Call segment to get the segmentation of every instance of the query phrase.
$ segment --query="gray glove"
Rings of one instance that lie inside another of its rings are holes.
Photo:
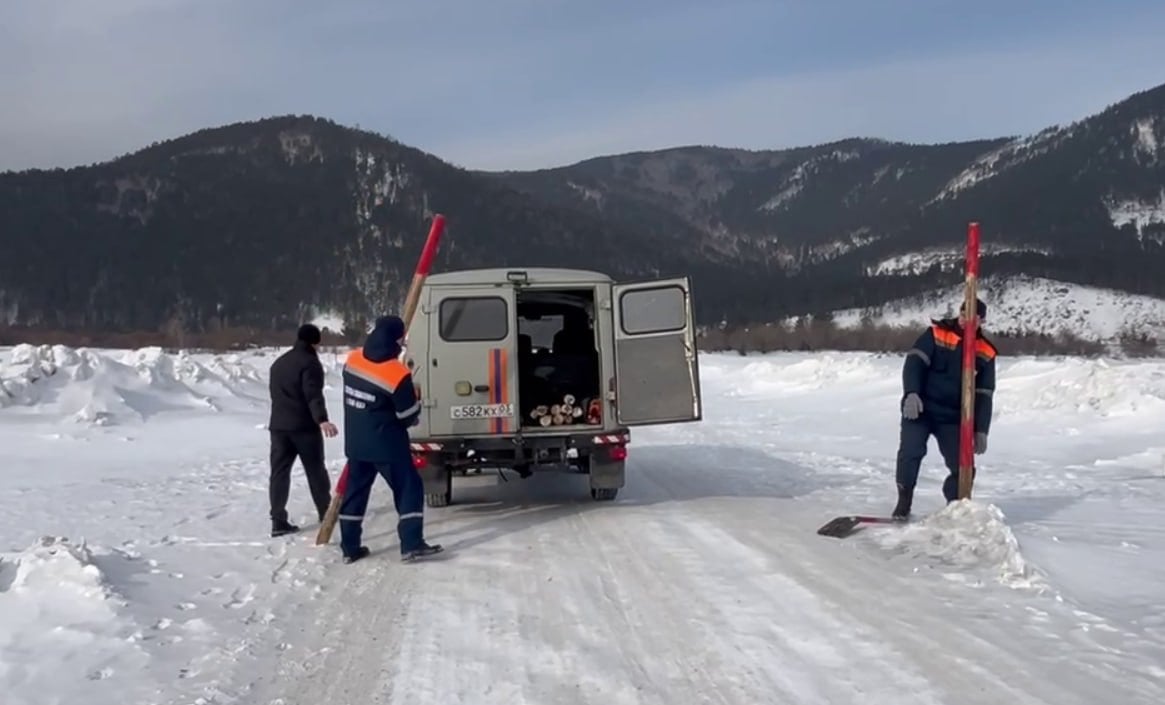
[[[909,420],[916,420],[922,412],[923,408],[923,404],[918,394],[914,393],[910,393],[905,398],[903,404],[902,413],[903,417]]]
[[[975,454],[983,454],[987,448],[987,434],[980,432],[975,434],[974,445],[974,450]]]

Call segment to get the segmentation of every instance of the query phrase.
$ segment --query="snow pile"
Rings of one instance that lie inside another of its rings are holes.
[[[156,347],[149,347],[128,353],[120,362],[131,366],[154,387],[181,390],[197,389],[203,392],[215,391],[235,396],[244,396],[265,385],[265,378],[253,367],[245,362],[237,355],[215,356],[203,364],[197,361],[186,351],[171,355]]]
[[[875,534],[883,547],[917,558],[928,559],[953,568],[944,576],[951,580],[976,583],[982,575],[991,574],[1001,583],[1014,588],[1047,589],[1047,584],[1042,574],[1027,563],[1020,551],[1018,541],[1006,523],[1002,511],[994,505],[963,500],[950,504],[918,521]]]
[[[94,681],[108,679],[122,669],[131,676],[145,665],[147,657],[132,639],[136,628],[116,612],[123,603],[107,586],[87,546],[69,543],[67,539],[47,537],[15,555],[0,558],[0,680],[4,685],[4,703],[91,702]]]
[[[143,420],[157,413],[175,410],[221,411],[221,400],[236,398],[258,400],[264,382],[258,372],[236,357],[217,358],[209,364],[199,363],[185,353],[171,355],[158,348],[147,348],[127,353],[101,353],[84,348],[76,349],[60,345],[19,345],[12,350],[6,363],[0,364],[0,407],[25,407],[34,412],[65,417],[77,422],[95,425],[108,425],[130,420]]]
[[[886,356],[879,354],[822,353],[790,363],[777,359],[762,359],[745,364],[739,372],[726,380],[726,394],[733,397],[760,396],[814,391],[840,384],[863,384],[880,377],[884,366],[881,359]],[[703,367],[701,373],[701,386],[707,384]]]
[[[1053,361],[1036,359],[1021,359],[1000,366],[994,410],[997,417],[1019,417],[1022,421],[1032,410],[1086,413],[1101,417],[1143,416],[1147,412],[1165,415],[1165,366],[1158,363],[1143,363],[1117,362],[1101,359],[1064,358]]]

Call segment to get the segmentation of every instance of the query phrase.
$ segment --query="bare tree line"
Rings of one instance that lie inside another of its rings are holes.
[[[856,351],[902,353],[910,349],[924,328],[920,326],[894,326],[865,321],[854,327],[841,327],[828,318],[813,320],[802,318],[793,325],[764,324],[749,326],[727,326],[705,330],[699,338],[700,350],[721,352],[730,351],[742,354],[788,351]],[[1143,334],[1125,334],[1113,345],[1080,337],[1064,331],[1054,335],[1039,333],[1011,333],[995,335],[987,327],[986,334],[1002,355],[1069,356],[1097,357],[1115,352],[1128,357],[1155,357],[1160,353],[1156,339]]]

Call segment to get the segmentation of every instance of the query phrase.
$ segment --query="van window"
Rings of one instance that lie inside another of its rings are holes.
[[[442,299],[439,311],[439,330],[441,338],[449,342],[499,341],[504,339],[509,335],[508,320],[508,307],[506,301],[499,297],[460,297]]]
[[[621,326],[625,333],[633,335],[639,334],[669,332],[683,330],[686,325],[686,304],[684,291],[681,287],[668,286],[656,288],[628,290],[621,295],[620,302]]]

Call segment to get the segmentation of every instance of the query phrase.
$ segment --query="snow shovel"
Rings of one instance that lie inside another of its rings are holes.
[[[826,523],[817,530],[817,534],[830,537],[843,538],[847,536],[859,525],[865,523],[896,524],[901,522],[890,517],[878,516],[850,515],[852,516],[839,516]]]

